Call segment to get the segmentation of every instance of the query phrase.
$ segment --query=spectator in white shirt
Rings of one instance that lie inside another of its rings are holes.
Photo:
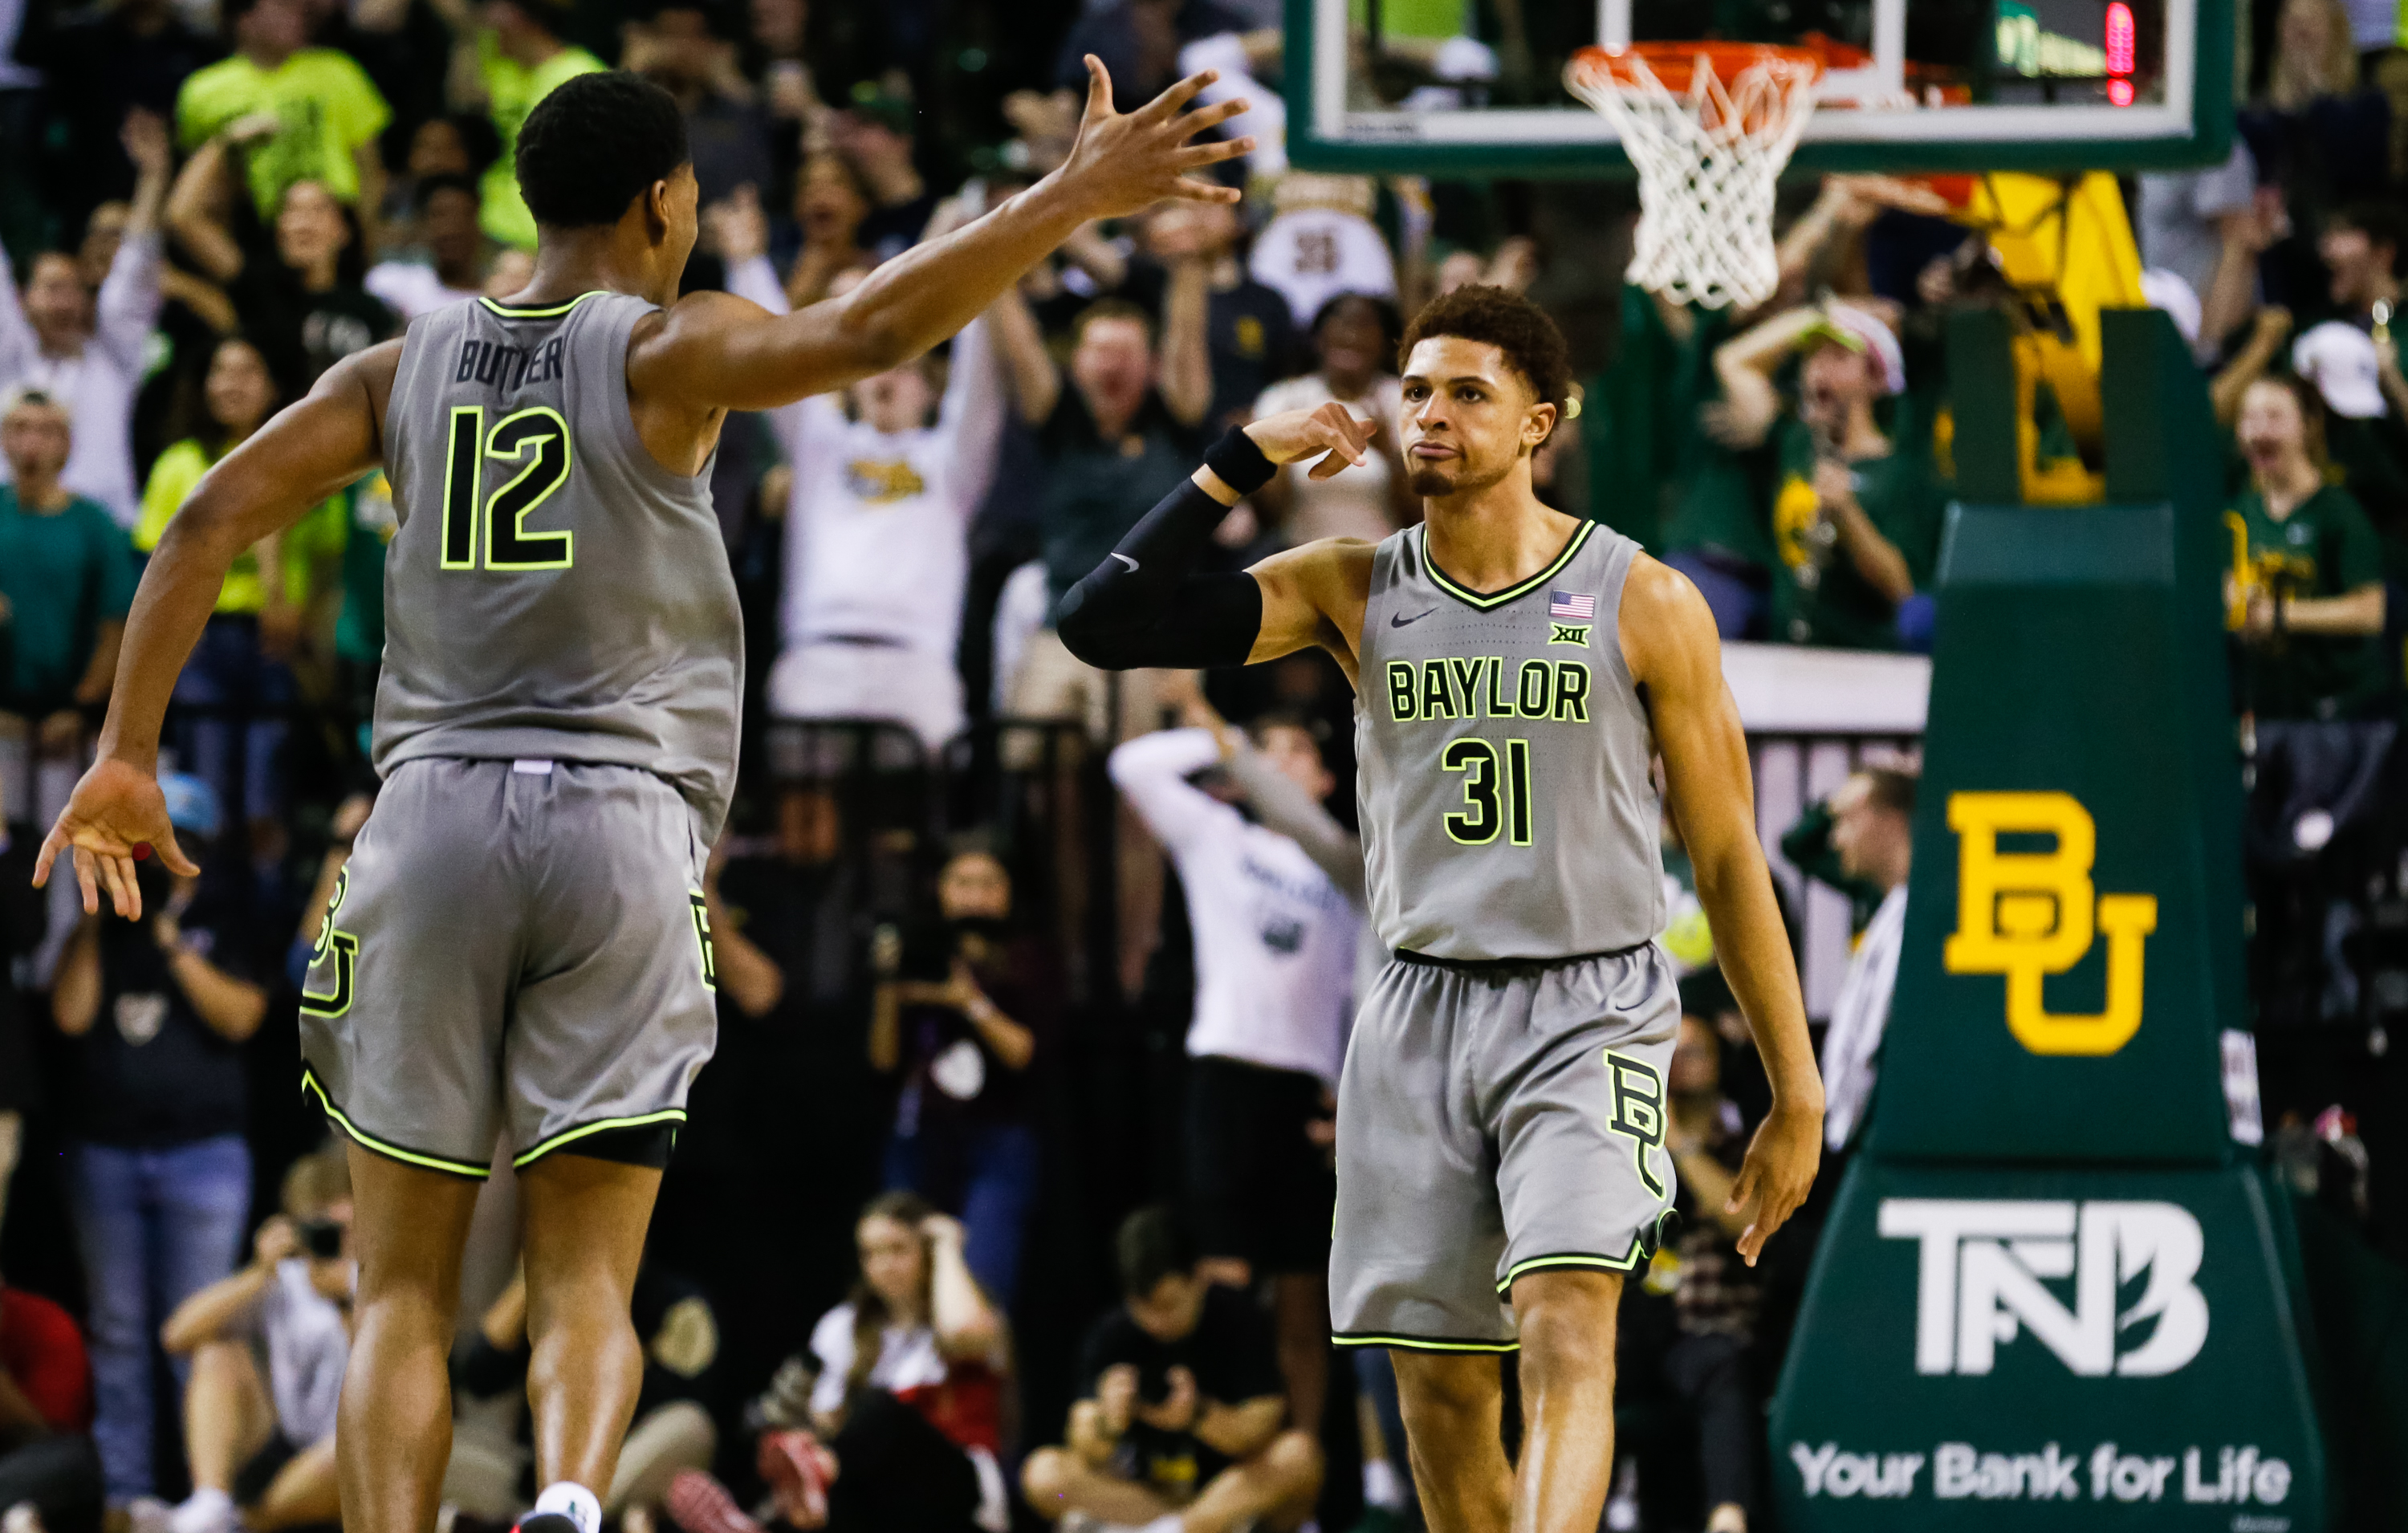
[[[35,258],[21,295],[13,270],[0,251],[0,388],[34,387],[66,404],[76,425],[74,444],[60,484],[102,505],[120,524],[130,528],[139,517],[140,493],[132,449],[131,422],[148,337],[159,309],[162,258],[161,210],[169,188],[172,154],[165,122],[156,115],[137,109],[128,114],[122,137],[139,176],[124,234],[96,297],[84,284],[74,253],[49,251]]]
[[[932,754],[962,730],[967,718],[955,652],[968,568],[967,529],[993,478],[1006,408],[1002,382],[982,319],[967,326],[952,343],[949,379],[939,404],[927,357],[864,380],[842,394],[814,396],[771,413],[792,477],[786,509],[780,652],[767,695],[772,714],[790,719],[882,719],[907,725]],[[767,238],[754,203],[743,217],[715,219],[731,291],[782,315],[788,301],[761,249]]]
[[[924,1533],[1005,1533],[1010,1523],[1008,1493],[999,1460],[1012,1368],[1008,1325],[972,1276],[963,1256],[964,1230],[911,1192],[890,1192],[870,1202],[855,1228],[861,1275],[846,1301],[824,1313],[811,1332],[809,1357],[789,1359],[745,1414],[761,1431],[753,1462],[767,1483],[781,1529],[893,1530]],[[666,1497],[669,1514],[687,1533],[764,1533],[718,1481],[695,1470],[678,1476]]]
[[[191,1296],[167,1318],[161,1335],[169,1354],[193,1360],[184,1405],[185,1435],[194,1489],[168,1518],[169,1533],[253,1533],[337,1520],[335,1423],[349,1348],[349,1313],[357,1274],[350,1239],[351,1203],[345,1151],[330,1144],[295,1163],[284,1180],[285,1214],[269,1219],[257,1233],[252,1265]]]
[[[1847,876],[1877,883],[1885,894],[1864,930],[1835,1001],[1820,1065],[1826,1094],[1825,1138],[1829,1151],[1843,1151],[1862,1126],[1875,1084],[1879,1051],[1889,1012],[1903,938],[1917,775],[1894,767],[1874,767],[1856,773],[1830,797],[1830,844]]]
[[[1398,291],[1395,262],[1385,238],[1370,217],[1377,193],[1369,178],[1295,172],[1283,179],[1274,194],[1275,216],[1255,238],[1249,264],[1251,275],[1286,297],[1297,325],[1309,324],[1326,302],[1340,293],[1354,292],[1393,297]]]
[[[2223,165],[2140,175],[2134,222],[2146,265],[2172,271],[2182,278],[2200,300],[2202,316],[2192,347],[2201,362],[2212,361],[2258,304],[2258,257],[2272,238],[2267,217],[2280,212],[2279,193],[2269,188],[2270,206],[2259,207],[2255,162],[2246,144],[2238,141]]]
[[[1210,727],[1189,727],[1140,737],[1117,748],[1110,759],[1110,774],[1145,824],[1167,849],[1181,878],[1193,933],[1197,999],[1189,1031],[1187,1157],[1190,1211],[1213,1277],[1245,1287],[1263,1275],[1272,1279],[1280,1359],[1294,1421],[1318,1422],[1326,1385],[1326,1269],[1334,1185],[1323,1128],[1342,1057],[1351,1000],[1358,915],[1343,891],[1297,841],[1255,823],[1233,805],[1221,740]],[[1335,787],[1311,724],[1299,717],[1273,712],[1254,721],[1247,734],[1268,762],[1319,799]],[[1190,779],[1209,770],[1217,780],[1211,792]]]
[[[469,175],[446,173],[422,177],[415,188],[414,208],[423,259],[395,258],[382,261],[367,271],[363,286],[406,322],[433,309],[480,296],[487,265],[486,242],[480,222],[481,206],[478,182]]]

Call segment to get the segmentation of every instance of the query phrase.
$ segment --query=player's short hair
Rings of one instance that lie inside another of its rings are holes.
[[[1861,768],[1858,774],[1868,782],[1867,801],[1870,806],[1896,813],[1911,821],[1914,811],[1920,777],[1916,772],[1897,766],[1883,766]]]
[[[1140,1299],[1152,1294],[1165,1277],[1190,1276],[1201,1257],[1192,1235],[1172,1207],[1158,1204],[1141,1208],[1128,1216],[1121,1225],[1114,1243],[1123,1295]]]
[[[1569,416],[1571,371],[1567,345],[1559,329],[1543,309],[1521,294],[1500,287],[1475,284],[1460,287],[1432,301],[1410,321],[1397,352],[1400,375],[1412,351],[1421,341],[1445,336],[1498,346],[1507,364],[1523,377],[1542,402],[1555,406],[1558,424]]]
[[[1142,326],[1149,348],[1154,343],[1156,332],[1154,318],[1143,307],[1125,299],[1107,297],[1091,304],[1080,311],[1071,323],[1071,339],[1074,347],[1083,341],[1088,326],[1105,321],[1133,321]]]
[[[675,98],[658,85],[624,70],[575,76],[546,95],[526,117],[515,148],[515,169],[525,203],[538,224],[566,229],[615,224],[638,196],[691,161],[684,121]]]
[[[2393,202],[2374,199],[2362,199],[2345,204],[2328,216],[2328,228],[2353,230],[2362,234],[2376,247],[2388,245],[2393,252],[2391,266],[2397,275],[2404,247],[2408,247],[2408,219]]]

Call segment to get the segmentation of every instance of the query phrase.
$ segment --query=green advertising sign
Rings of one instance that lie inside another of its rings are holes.
[[[2163,315],[2135,310],[2105,314],[2108,507],[1954,507],[1937,581],[1938,634],[1904,942],[1867,1132],[1826,1225],[1775,1403],[1772,1449],[1783,1526],[1795,1529],[2215,1529],[2219,1533],[2305,1533],[2326,1527],[2327,1473],[2287,1274],[2288,1228],[2256,1168],[2256,1067],[2241,995],[2240,788],[2218,600],[2216,438],[2197,369]],[[2003,318],[1980,313],[1952,328],[1952,378],[2013,377]],[[1959,467],[2011,466],[2012,413],[1960,409]]]
[[[2325,1466],[2277,1254],[2278,1235],[2258,1173],[2246,1168],[2135,1170],[1896,1167],[1858,1160],[1827,1225],[1770,1426],[1775,1488],[1784,1527],[1864,1530],[2157,1528],[2241,1533],[2302,1533],[2322,1528]]]
[[[2230,746],[2202,760],[2184,672],[2202,645],[2221,662],[2216,609],[2190,610],[2176,573],[2177,509],[2164,505],[2074,509],[1954,508],[1939,580],[1940,618],[1907,928],[1869,1148],[1885,1157],[2214,1163],[2230,1153],[2219,1034],[2237,1024],[2237,1009],[2217,991],[2212,949],[2242,942],[2238,901],[2212,898],[2208,862],[2232,843],[2202,830],[2216,818],[2239,825],[2238,767]]]

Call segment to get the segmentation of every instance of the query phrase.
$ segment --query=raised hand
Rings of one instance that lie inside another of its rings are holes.
[[[1219,76],[1210,69],[1182,80],[1133,113],[1114,112],[1111,79],[1102,62],[1090,53],[1084,61],[1090,75],[1088,99],[1071,151],[1059,174],[1066,190],[1074,188],[1089,218],[1126,217],[1169,196],[1202,202],[1236,203],[1240,195],[1237,190],[1193,179],[1186,173],[1244,155],[1254,148],[1254,138],[1190,145],[1192,137],[1247,110],[1250,104],[1241,97],[1190,112],[1185,107]]]
[[[136,847],[147,845],[172,873],[195,877],[200,870],[179,850],[157,778],[122,761],[103,756],[85,773],[40,849],[32,883],[45,888],[58,856],[70,851],[85,912],[98,913],[100,886],[107,885],[115,912],[126,920],[139,919],[142,908],[136,870]]]
[[[165,120],[157,113],[138,107],[129,110],[121,128],[121,142],[129,159],[141,174],[165,177],[173,170],[173,149]]]
[[[768,246],[768,226],[755,187],[749,182],[738,186],[729,196],[702,209],[701,220],[712,249],[726,266],[733,267],[767,252]]]
[[[1268,459],[1276,464],[1318,457],[1308,477],[1316,480],[1327,480],[1347,467],[1362,464],[1378,424],[1376,419],[1358,419],[1342,404],[1332,400],[1315,408],[1283,412],[1256,420],[1242,429]]]

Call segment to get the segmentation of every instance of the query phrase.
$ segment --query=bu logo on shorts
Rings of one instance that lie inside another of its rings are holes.
[[[1632,1139],[1637,1168],[1642,1184],[1656,1197],[1669,1196],[1668,1184],[1653,1165],[1652,1154],[1661,1154],[1665,1135],[1665,1086],[1661,1075],[1645,1061],[1609,1048],[1602,1053],[1611,1088],[1612,1113],[1609,1127]]]

